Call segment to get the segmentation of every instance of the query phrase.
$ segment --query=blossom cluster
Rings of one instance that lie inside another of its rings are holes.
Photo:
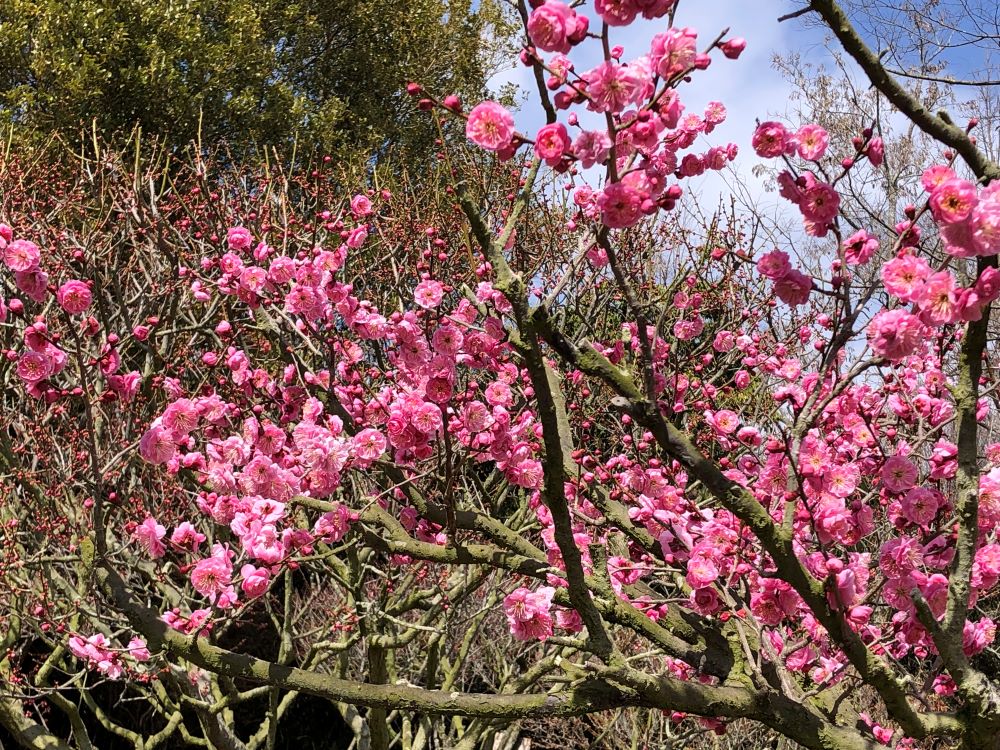
[[[881,138],[873,135],[871,129],[864,129],[863,136],[854,138],[855,153],[840,160],[841,174],[831,182],[818,178],[815,171],[804,170],[798,175],[787,169],[780,171],[777,177],[780,195],[795,205],[801,212],[807,234],[821,238],[826,236],[840,210],[840,197],[836,189],[838,181],[863,159],[867,159],[873,168],[881,167],[884,157],[884,146]],[[757,155],[766,158],[788,158],[796,156],[816,169],[826,154],[829,144],[829,135],[823,127],[812,123],[804,125],[792,133],[780,122],[766,121],[757,126],[752,138],[752,145]]]
[[[135,663],[147,662],[151,657],[144,640],[137,637],[132,638],[126,649],[115,648],[101,632],[85,638],[79,635],[71,635],[68,640],[68,648],[74,656],[92,665],[94,669],[111,679],[119,679],[124,676],[128,667],[123,657],[127,653]]]
[[[654,322],[633,308],[628,275],[643,273],[650,260],[617,239],[679,201],[682,181],[724,166],[736,156],[736,145],[690,151],[727,116],[721,102],[687,114],[677,90],[720,54],[738,58],[743,40],[715,41],[699,52],[694,29],[667,27],[633,60],[609,43],[602,63],[578,74],[569,55],[587,41],[641,17],[661,23],[674,6],[672,0],[598,0],[589,18],[583,6],[543,0],[527,18],[524,62],[547,74],[554,118],[529,138],[517,132],[513,115],[495,101],[480,102],[465,115],[456,96],[443,98],[443,109],[464,119],[469,140],[509,162],[527,145],[536,162],[565,177],[573,195],[560,238],[583,238],[584,272],[568,261],[567,284],[601,288],[601,319],[584,321],[589,352],[568,365],[543,341],[528,368],[514,310],[485,255],[471,256],[469,287],[459,288],[439,265],[392,266],[391,302],[376,303],[365,265],[384,226],[380,196],[359,192],[336,213],[322,210],[311,238],[277,238],[252,219],[225,229],[203,255],[177,270],[197,308],[210,322],[191,357],[203,378],[158,377],[154,389],[161,402],[135,447],[146,466],[191,491],[188,507],[124,510],[111,521],[124,540],[177,582],[183,594],[160,603],[164,623],[186,634],[207,634],[268,595],[279,576],[385,530],[388,562],[428,581],[429,562],[457,543],[454,513],[497,522],[502,501],[517,500],[525,545],[536,545],[543,570],[534,577],[498,574],[503,614],[512,637],[530,644],[584,631],[583,617],[570,602],[568,552],[575,545],[583,573],[626,612],[659,621],[678,613],[710,625],[738,618],[761,637],[761,658],[778,662],[804,685],[825,686],[841,681],[851,668],[841,643],[782,566],[798,565],[821,586],[820,600],[875,656],[922,662],[942,697],[956,688],[934,661],[937,650],[917,607],[922,599],[935,619],[944,616],[956,539],[954,481],[959,474],[951,326],[977,320],[1000,295],[1000,272],[986,264],[967,287],[960,284],[951,260],[987,256],[999,249],[1000,196],[937,166],[924,173],[927,207],[951,261],[932,265],[914,208],[889,239],[864,228],[842,237],[840,179],[862,161],[879,168],[885,145],[866,129],[839,162],[823,127],[762,122],[750,138],[756,154],[788,164],[778,177],[779,192],[800,210],[808,236],[837,238],[829,279],[776,248],[755,257],[741,247],[709,248],[665,290],[651,281],[640,288],[661,306]],[[102,377],[97,397],[130,399],[139,384],[138,372],[122,374],[115,336],[90,319],[91,287],[75,279],[50,288],[37,246],[1,226],[3,259],[21,292],[37,304],[54,299],[58,307],[28,323],[20,299],[0,308],[22,317],[22,350],[6,353],[33,397],[66,398],[71,349],[60,336],[81,336],[95,355],[79,365]],[[674,457],[630,409],[610,410],[613,388],[582,372],[591,353],[609,373],[635,379],[662,424],[682,424],[695,449],[720,468],[730,498],[739,495],[788,535],[788,559],[780,562],[742,518],[693,477],[691,453]],[[974,608],[1000,584],[1000,444],[986,445],[963,652],[975,657],[996,639],[995,620]],[[570,541],[557,532],[542,406],[534,387],[539,367],[564,391],[568,442],[563,487]],[[113,679],[127,674],[124,652],[101,634],[68,636],[76,658]],[[852,276],[891,245],[890,257],[870,276],[889,302],[881,306],[869,296],[850,318]],[[700,665],[662,656],[662,668],[675,678],[713,681]],[[550,270],[525,266],[534,299],[543,300]],[[432,227],[424,229],[428,258],[447,257]],[[148,341],[154,321],[132,329],[134,341]],[[891,741],[892,731],[866,720],[879,742]],[[137,662],[150,656],[136,639],[126,649]],[[604,180],[591,186],[585,172],[603,166]],[[975,403],[978,420],[991,417],[990,401]],[[502,252],[518,255],[517,235]],[[835,343],[843,330],[856,347]],[[545,302],[528,314],[542,322]],[[877,357],[863,361],[864,339]]]
[[[811,370],[810,351],[828,352],[836,322],[812,292],[847,298],[853,269],[873,262],[883,245],[876,233],[860,228],[845,239],[841,233],[839,182],[865,160],[876,171],[883,165],[885,145],[868,127],[853,139],[850,153],[832,154],[830,133],[811,122],[794,130],[772,120],[758,125],[750,141],[759,157],[784,160],[788,167],[777,174],[779,193],[800,211],[807,236],[837,238],[837,257],[828,280],[794,268],[788,253],[777,248],[757,258],[756,271],[772,282],[771,293],[792,308],[804,308],[799,329],[785,342],[761,335],[760,318],[748,313],[741,331],[717,331],[710,361],[738,370],[722,389],[670,371],[668,351],[702,336],[705,321],[686,299],[674,303],[680,314],[669,341],[656,328],[624,323],[625,342],[596,346],[614,364],[627,361],[650,370],[648,376],[663,407],[678,414],[700,409],[707,438],[722,452],[725,475],[769,509],[776,523],[791,523],[797,558],[813,577],[829,583],[829,604],[877,655],[926,657],[937,652],[911,597],[917,589],[937,618],[944,616],[954,537],[948,482],[956,476],[958,447],[945,436],[957,410],[949,388],[949,355],[935,335],[942,327],[977,320],[1000,293],[996,269],[986,264],[970,286],[962,287],[951,269],[933,268],[923,254],[917,208],[895,227],[892,257],[880,269],[890,306],[868,313],[867,344],[893,368],[878,384],[841,382],[836,375]],[[466,117],[468,139],[506,160],[530,142],[537,160],[576,179],[596,165],[606,168],[603,187],[577,184],[573,195],[580,223],[593,231],[627,229],[677,202],[681,180],[723,165],[737,153],[735,145],[701,155],[680,153],[725,118],[724,106],[712,103],[701,117],[685,114],[676,86],[710,64],[713,49],[736,58],[743,42],[717,42],[699,53],[695,30],[674,26],[656,36],[647,55],[622,63],[623,49],[607,45],[607,28],[665,15],[673,3],[596,3],[607,54],[599,66],[577,74],[569,54],[586,40],[590,23],[579,8],[545,0],[530,13],[523,61],[546,71],[556,118],[529,138],[517,132],[512,114],[494,102],[479,102]],[[740,610],[731,592],[748,590],[749,608],[787,668],[823,685],[842,679],[849,661],[812,612],[731,512],[694,503],[683,467],[648,456],[651,435],[644,435],[626,450],[587,465],[586,480],[568,487],[576,514],[597,520],[603,515],[589,500],[602,491],[626,504],[631,521],[642,524],[661,546],[659,560],[632,543],[629,558],[609,561],[609,577],[618,594],[656,619],[663,613],[635,586],[661,563],[679,569],[690,592],[689,608],[707,617]],[[933,167],[923,175],[929,209],[949,254],[959,258],[993,255],[998,250],[1000,203],[996,187],[979,188],[947,167]],[[756,379],[770,384],[775,409],[787,409],[791,420],[820,404],[807,430],[794,441],[770,424],[745,424],[724,398]],[[518,588],[503,601],[511,631],[520,639],[550,638],[559,619],[551,588]],[[973,567],[973,601],[998,585],[995,492],[999,468],[983,476],[982,534]],[[995,639],[996,625],[984,615],[965,624],[965,652],[974,656]],[[590,544],[606,541],[582,524],[574,529],[586,571],[591,571]],[[609,263],[609,253],[595,247],[586,255],[598,270]],[[585,111],[606,116],[606,126],[584,130]],[[953,689],[947,676],[938,676],[935,688],[943,694]],[[849,357],[841,342],[831,356],[836,364]],[[986,419],[990,404],[981,399],[977,418]],[[671,663],[679,676],[691,676],[683,665]]]
[[[304,372],[289,364],[278,377],[253,363],[250,353],[232,346],[202,358],[225,371],[230,393],[226,399],[218,392],[188,397],[174,379],[163,382],[170,402],[144,433],[138,449],[147,462],[194,472],[205,489],[197,499],[207,534],[184,521],[163,544],[167,529],[149,517],[132,534],[154,560],[168,552],[195,557],[188,565],[193,589],[215,606],[226,610],[238,602],[237,582],[245,596],[259,596],[282,566],[311,551],[317,542],[336,543],[348,532],[359,511],[341,504],[319,516],[311,528],[301,528],[289,512],[297,497],[325,499],[338,492],[350,472],[366,475],[383,459],[405,468],[429,459],[439,447],[443,431],[475,461],[495,463],[512,485],[536,491],[543,480],[534,414],[520,409],[522,375],[512,361],[503,326],[496,314],[484,317],[477,304],[503,311],[510,306],[486,281],[478,286],[475,304],[464,298],[445,309],[445,283],[422,277],[412,288],[413,310],[384,316],[337,277],[351,250],[363,246],[368,232],[363,220],[372,208],[354,200],[356,227],[345,231],[342,243],[331,251],[318,246],[293,256],[278,253],[263,243],[253,243],[244,227],[232,227],[227,238],[228,250],[190,282],[192,296],[206,303],[216,295],[231,296],[250,307],[294,316],[299,330],[313,338],[337,334],[330,342],[338,365]],[[444,542],[441,528],[421,518],[412,506],[400,509],[402,525],[422,540]],[[216,543],[208,557],[197,556],[213,525],[226,526],[240,543],[233,550]],[[246,415],[244,405],[253,403],[261,393],[280,406],[273,414]],[[346,411],[332,414],[309,390],[317,388],[334,393]],[[384,373],[371,368],[369,349],[377,346],[390,366]],[[398,499],[399,492],[371,498],[381,506]],[[215,330],[225,337],[234,328],[225,320]],[[476,371],[486,380],[472,380]]]
[[[742,39],[714,42],[708,51],[698,52],[695,29],[670,27],[654,37],[646,54],[623,62],[624,49],[615,46],[598,66],[579,73],[568,53],[592,37],[590,18],[559,0],[547,0],[534,6],[526,23],[530,43],[521,54],[525,65],[539,64],[548,74],[547,84],[555,110],[567,115],[543,126],[530,138],[517,132],[513,115],[496,101],[481,101],[466,115],[466,134],[471,141],[505,159],[512,159],[522,145],[531,144],[535,157],[560,173],[605,166],[607,174],[602,189],[579,183],[573,197],[583,216],[597,215],[608,228],[627,228],[660,211],[672,209],[682,193],[681,180],[722,169],[737,156],[737,145],[713,146],[700,153],[689,151],[701,137],[726,120],[726,108],[719,102],[711,102],[701,114],[686,112],[676,87],[693,72],[706,69],[712,61],[710,52],[717,48],[727,57],[736,59],[746,45]],[[599,20],[611,27],[628,25],[639,17],[659,21],[673,8],[673,0],[650,2],[597,2],[594,9]],[[445,102],[446,109],[459,109],[451,102]]]
[[[13,273],[15,287],[33,303],[41,305],[53,297],[66,316],[83,316],[91,306],[93,297],[90,285],[85,281],[69,279],[56,288],[49,284],[49,275],[41,268],[42,252],[38,245],[29,239],[16,238],[10,225],[0,224],[0,254],[7,269]],[[16,371],[27,392],[34,397],[54,402],[66,392],[57,386],[57,378],[67,366],[69,355],[58,343],[60,336],[52,336],[50,323],[40,316],[33,322],[24,326],[22,336],[23,348],[19,351],[11,349],[5,352],[7,359],[16,362]],[[140,376],[137,371],[120,373],[121,361],[117,348],[119,337],[113,333],[105,338],[97,358],[98,372],[105,381],[109,395],[126,401],[133,398],[139,385]],[[10,316],[28,316],[23,299],[15,296],[6,301],[0,295],[0,324]],[[86,316],[79,323],[80,335],[97,338],[100,334],[100,327],[96,316]]]

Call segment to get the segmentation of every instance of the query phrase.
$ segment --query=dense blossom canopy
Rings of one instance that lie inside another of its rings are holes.
[[[859,171],[878,169],[889,155],[875,130],[859,122],[851,151],[838,152],[824,127],[743,120],[755,156],[775,167],[777,190],[802,218],[798,239],[824,248],[814,263],[790,246],[747,246],[737,229],[701,239],[691,257],[662,239],[690,232],[673,217],[694,179],[737,158],[736,143],[704,145],[729,114],[719,101],[690,112],[683,97],[709,65],[732,65],[747,43],[669,23],[683,12],[672,0],[599,0],[591,7],[547,0],[525,9],[524,64],[534,68],[546,123],[533,133],[518,132],[514,115],[494,100],[472,106],[410,86],[428,116],[463,119],[468,140],[514,170],[516,185],[492,204],[477,200],[456,156],[447,201],[462,210],[457,225],[408,227],[422,250],[413,257],[398,253],[395,195],[369,190],[318,206],[306,229],[290,232],[227,205],[224,226],[172,262],[169,297],[193,309],[200,338],[184,351],[184,365],[156,375],[139,360],[167,332],[160,318],[109,320],[113,283],[80,254],[73,264],[27,221],[0,226],[8,296],[0,305],[7,355],[29,413],[81,416],[89,445],[79,469],[91,473],[65,550],[82,561],[79,585],[115,614],[59,623],[59,640],[83,668],[113,680],[156,681],[162,664],[173,664],[371,707],[367,722],[378,723],[392,707],[504,720],[595,712],[619,705],[666,710],[670,720],[725,731],[726,721],[753,718],[810,748],[904,746],[934,735],[960,738],[970,747],[991,747],[998,694],[976,660],[995,640],[996,624],[981,604],[1000,583],[1000,445],[979,429],[994,409],[986,343],[992,303],[1000,296],[1000,184],[987,179],[1000,170],[948,151],[921,173],[925,200],[877,226],[845,214],[841,191]],[[462,693],[456,677],[390,690],[384,653],[427,635],[439,647],[450,610],[469,600],[500,621],[539,666],[495,694]],[[221,645],[228,629],[283,598],[281,678]],[[347,640],[325,647],[294,627],[290,603],[295,582],[319,590],[349,616],[336,624]],[[102,424],[140,401],[150,409],[122,452],[101,444]],[[121,505],[115,489],[120,462],[136,462],[146,485],[170,489]],[[616,28],[648,21],[660,29],[647,50],[611,46]],[[367,672],[325,679],[323,651],[365,654]],[[579,71],[573,57],[585,45],[604,52],[598,65]],[[40,610],[31,625],[48,634],[52,625]],[[187,217],[173,220],[174,232],[193,231]],[[848,700],[861,684],[865,703]]]

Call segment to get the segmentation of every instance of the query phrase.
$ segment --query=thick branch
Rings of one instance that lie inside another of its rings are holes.
[[[808,573],[795,554],[791,536],[776,524],[762,505],[747,491],[727,478],[717,466],[700,452],[681,430],[661,418],[655,406],[647,402],[628,373],[615,366],[587,343],[578,348],[553,326],[545,311],[537,308],[534,315],[542,335],[567,362],[587,374],[599,378],[619,393],[614,403],[651,431],[662,449],[682,463],[712,494],[720,504],[735,515],[752,530],[774,561],[783,580],[792,585],[864,679],[876,688],[893,716],[911,736],[925,736],[932,730],[925,719],[908,703],[905,688],[885,661],[871,652],[841,615],[830,610],[822,584]]]
[[[512,307],[518,330],[523,340],[521,350],[535,394],[538,415],[543,429],[542,439],[545,451],[545,468],[543,482],[543,496],[552,515],[555,540],[563,560],[571,600],[584,622],[595,653],[606,659],[612,655],[613,646],[600,615],[586,587],[582,556],[574,538],[571,515],[565,493],[566,465],[570,458],[566,453],[571,444],[561,391],[544,360],[528,301],[523,279],[511,269],[504,255],[504,247],[514,228],[517,218],[529,200],[540,163],[536,158],[532,164],[524,186],[512,209],[499,239],[492,238],[478,210],[461,186],[458,192],[460,203],[469,220],[480,246],[492,265],[496,276],[496,288],[506,296]]]
[[[203,637],[187,636],[168,627],[155,611],[133,602],[122,579],[107,563],[102,564],[96,576],[135,630],[145,638],[151,651],[167,651],[215,674],[302,692],[335,701],[376,708],[410,710],[439,715],[473,716],[513,720],[517,718],[571,716],[600,711],[621,705],[624,698],[619,692],[609,688],[571,691],[556,695],[541,694],[501,695],[450,692],[424,689],[408,685],[377,685],[337,678],[330,675],[279,664],[226,650],[210,643]],[[678,710],[694,710],[690,706]]]

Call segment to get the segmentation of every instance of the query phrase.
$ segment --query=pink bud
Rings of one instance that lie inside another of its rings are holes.
[[[557,109],[562,110],[567,109],[572,105],[574,98],[573,94],[565,91],[559,91],[554,98],[554,104]]]
[[[747,41],[741,37],[736,37],[723,43],[721,47],[724,55],[729,59],[738,59],[746,47]]]

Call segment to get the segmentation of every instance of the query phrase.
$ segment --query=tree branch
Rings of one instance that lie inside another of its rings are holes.
[[[898,83],[882,64],[878,56],[864,42],[836,0],[810,0],[810,8],[818,13],[840,42],[843,47],[860,66],[874,87],[887,97],[889,101],[925,133],[959,153],[978,179],[988,182],[1000,176],[1000,167],[979,150],[965,131],[931,112],[914,96]]]

